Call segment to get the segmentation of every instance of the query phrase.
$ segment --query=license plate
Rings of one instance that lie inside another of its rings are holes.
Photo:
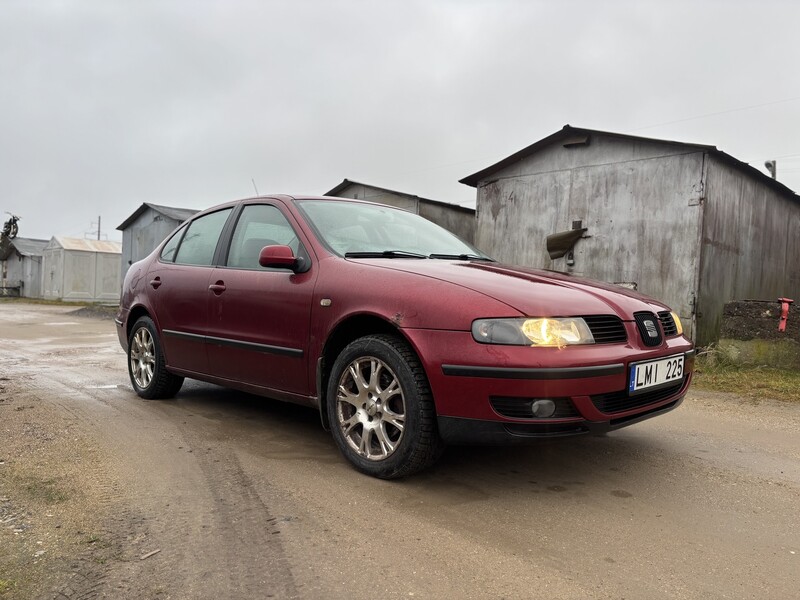
[[[684,373],[684,355],[680,354],[656,360],[642,362],[631,365],[629,384],[629,393],[633,394],[644,390],[676,383],[682,381]]]

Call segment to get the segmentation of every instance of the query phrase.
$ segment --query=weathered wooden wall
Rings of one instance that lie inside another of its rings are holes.
[[[693,295],[699,264],[699,245],[704,152],[678,145],[623,140],[609,136],[592,135],[589,144],[570,147],[553,144],[494,174],[478,186],[476,245],[498,260],[540,268],[554,269],[609,282],[627,284],[666,303],[679,313],[688,331],[692,331]],[[580,221],[589,231],[575,246],[574,266],[567,266],[565,258],[550,260],[544,241],[547,235],[572,228],[573,221]]]
[[[418,209],[419,199],[399,194],[390,193],[389,191],[362,184],[353,183],[337,193],[337,197],[356,199],[394,206],[416,213],[418,213]]]
[[[702,258],[698,294],[698,336],[701,341],[714,341],[718,338],[724,304],[733,300],[774,300],[781,296],[800,300],[800,202],[779,192],[711,155],[708,161],[708,170],[701,254]]]
[[[475,213],[471,210],[460,210],[459,208],[420,200],[418,210],[419,215],[433,222],[450,231],[462,239],[470,243],[474,243],[476,224]]]
[[[2,283],[5,286],[14,286],[21,285],[20,296],[30,298],[37,298],[41,297],[41,257],[23,256],[13,253],[5,262],[5,277]]]

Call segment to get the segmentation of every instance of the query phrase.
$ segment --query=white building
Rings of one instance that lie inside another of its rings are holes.
[[[47,299],[58,299],[68,301],[101,302],[118,302],[120,298],[121,284],[121,271],[120,266],[121,244],[116,242],[54,236],[43,250],[42,279],[43,297]]]

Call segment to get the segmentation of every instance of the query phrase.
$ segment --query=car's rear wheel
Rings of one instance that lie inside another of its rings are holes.
[[[360,471],[379,478],[390,479],[406,476],[426,468],[438,458],[442,445],[436,425],[435,407],[426,376],[418,357],[406,342],[394,336],[381,334],[363,337],[349,344],[334,362],[327,390],[327,407],[329,420],[335,441],[346,458]]]
[[[130,379],[134,389],[140,397],[148,399],[162,399],[174,397],[182,386],[184,378],[166,371],[164,355],[155,325],[149,317],[141,317],[135,323],[131,331],[128,342],[128,363]]]

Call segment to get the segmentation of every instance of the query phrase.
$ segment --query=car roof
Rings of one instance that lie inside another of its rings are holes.
[[[261,195],[233,200],[211,206],[202,211],[198,212],[186,221],[188,222],[195,219],[200,216],[223,209],[232,208],[242,203],[272,200],[276,199],[293,204],[298,201],[313,200],[318,201],[343,202],[375,206],[379,206],[406,212],[410,212],[402,208],[390,205],[373,202],[365,200],[340,197],[309,195],[267,194],[261,194]]]

